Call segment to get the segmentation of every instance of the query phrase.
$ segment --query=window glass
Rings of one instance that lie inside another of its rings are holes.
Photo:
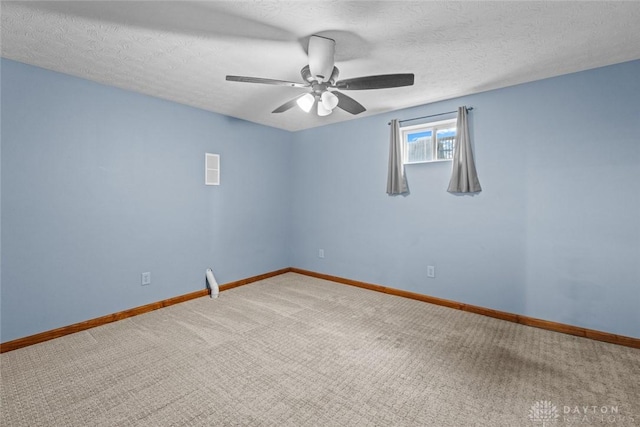
[[[442,129],[438,129],[436,134],[437,146],[437,154],[436,158],[439,160],[449,160],[453,158],[453,151],[455,138],[456,128],[454,127],[452,128]]]
[[[407,158],[406,162],[410,163],[428,161],[433,160],[433,133],[432,129],[427,131],[420,131],[407,134],[406,142],[407,150]]]

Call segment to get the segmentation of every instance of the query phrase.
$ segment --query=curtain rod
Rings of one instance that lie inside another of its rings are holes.
[[[399,120],[398,123],[402,123],[404,122],[416,120],[433,117],[444,115],[448,114],[457,113],[457,110],[453,111],[446,112],[430,115],[424,116],[408,119],[403,120]],[[466,108],[467,112],[473,110],[473,107],[468,107]],[[387,124],[389,125],[392,123],[390,122]]]

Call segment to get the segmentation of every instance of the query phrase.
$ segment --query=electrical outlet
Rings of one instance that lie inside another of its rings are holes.
[[[435,266],[427,266],[427,277],[431,278],[435,278]]]
[[[324,249],[319,249],[318,253],[318,257],[321,258],[325,258],[325,256]]]
[[[143,272],[141,276],[141,285],[150,285],[151,283],[151,273],[149,272]]]

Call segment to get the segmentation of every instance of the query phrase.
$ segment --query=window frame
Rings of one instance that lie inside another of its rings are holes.
[[[402,143],[402,160],[404,165],[430,163],[449,162],[454,159],[437,159],[438,146],[436,137],[439,130],[452,128],[456,128],[456,135],[457,133],[457,118],[450,118],[452,119],[440,120],[431,122],[427,122],[419,124],[400,127],[400,136]],[[432,160],[408,161],[408,134],[417,133],[421,131],[432,131],[433,149],[432,153],[434,157]]]

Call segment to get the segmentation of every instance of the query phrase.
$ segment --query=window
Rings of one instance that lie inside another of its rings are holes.
[[[403,147],[403,162],[406,164],[431,162],[452,160],[453,156],[454,144],[456,132],[456,119],[427,123],[400,128]]]

